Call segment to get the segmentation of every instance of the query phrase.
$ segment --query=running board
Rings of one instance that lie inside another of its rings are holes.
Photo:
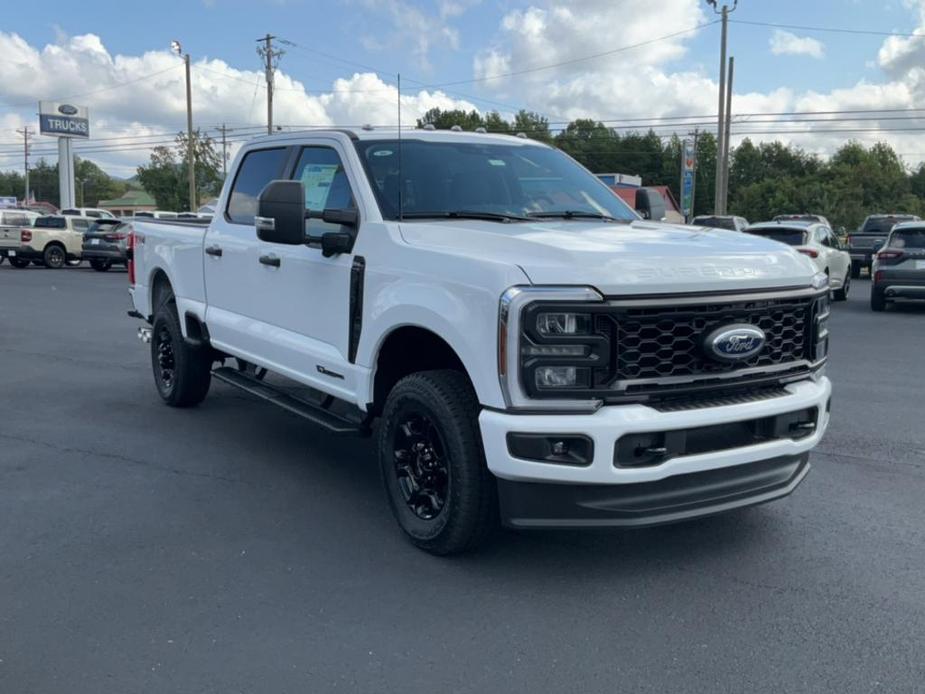
[[[332,412],[321,405],[295,397],[272,385],[263,382],[246,373],[231,367],[220,367],[212,371],[212,375],[219,380],[297,415],[335,434],[348,435],[367,435],[370,430],[366,421],[355,421]],[[331,402],[332,397],[325,400]]]

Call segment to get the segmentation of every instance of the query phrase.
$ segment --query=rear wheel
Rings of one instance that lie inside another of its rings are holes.
[[[457,553],[473,548],[483,541],[494,526],[497,504],[495,483],[485,463],[478,423],[478,403],[471,385],[464,374],[449,369],[412,374],[399,381],[388,396],[383,413],[379,434],[379,458],[383,481],[390,505],[400,527],[413,544],[433,554],[444,555]]]
[[[151,359],[155,382],[159,395],[168,405],[176,407],[189,407],[200,403],[206,396],[210,387],[212,362],[210,349],[205,346],[192,346],[183,339],[175,302],[172,298],[162,303],[157,312],[152,326]]]
[[[45,249],[43,253],[43,260],[46,267],[50,269],[60,269],[66,264],[66,254],[64,248],[57,244],[50,244]]]
[[[17,257],[10,257],[9,260],[11,265],[15,268],[19,269],[23,269],[29,266],[30,262],[29,260]]]
[[[841,287],[833,292],[833,297],[835,301],[843,301],[847,300],[850,287],[851,277],[852,272],[846,272],[843,282]]]
[[[91,266],[95,271],[101,272],[105,272],[109,270],[112,265],[112,261],[103,259],[93,259],[89,261]]]
[[[872,286],[870,298],[870,305],[872,310],[876,312],[881,312],[885,310],[886,306],[886,301],[883,289]]]

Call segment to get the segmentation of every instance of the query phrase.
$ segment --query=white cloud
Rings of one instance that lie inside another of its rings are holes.
[[[801,37],[787,31],[777,29],[773,33],[769,42],[771,52],[776,55],[804,55],[818,59],[824,58],[825,47],[823,43],[811,37]]]
[[[97,149],[85,155],[116,175],[131,176],[138,164],[147,161],[149,145],[167,142],[186,127],[185,83],[181,60],[164,49],[133,56],[110,54],[98,36],[89,34],[67,38],[61,43],[34,48],[18,35],[0,32],[0,71],[4,76],[3,105],[14,108],[0,119],[0,169],[21,168],[21,142],[14,130],[26,123],[36,127],[35,109],[38,98],[65,99],[90,107],[92,140],[77,145],[75,149]],[[274,121],[285,126],[361,125],[367,123],[392,126],[396,123],[397,89],[372,73],[357,73],[334,81],[329,89],[310,93],[301,82],[283,70],[276,74]],[[194,127],[213,129],[224,122],[233,128],[232,140],[257,132],[266,114],[265,82],[261,70],[239,70],[218,59],[193,60],[192,75]],[[431,107],[474,109],[474,103],[431,90],[422,90],[415,94],[402,94],[402,117],[409,125]],[[43,155],[50,161],[56,161],[56,143],[52,138],[39,137],[35,139],[33,160]]]

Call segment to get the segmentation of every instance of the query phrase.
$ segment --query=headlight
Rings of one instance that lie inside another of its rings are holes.
[[[828,287],[829,281],[829,276],[823,272],[815,274],[812,280],[812,287],[816,289],[820,289]]]
[[[540,334],[545,336],[568,335],[585,335],[590,333],[591,317],[587,314],[562,312],[560,313],[540,313],[537,317],[537,330]]]
[[[592,288],[572,287],[512,287],[502,295],[499,312],[498,366],[501,385],[507,406],[513,408],[594,411],[602,402],[593,395],[593,385],[605,377],[601,372],[610,366],[610,335],[599,334],[595,326],[595,311],[603,307],[603,297]]]
[[[827,324],[830,313],[828,294],[822,296],[815,301],[813,311],[814,333],[814,338],[813,361],[817,362],[826,358],[828,354],[828,339],[829,335]]]

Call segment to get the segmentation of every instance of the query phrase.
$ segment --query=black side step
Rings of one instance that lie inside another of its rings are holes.
[[[321,405],[295,397],[272,385],[263,382],[246,373],[231,367],[221,367],[211,371],[214,377],[228,384],[275,405],[276,405],[336,434],[365,435],[369,433],[369,428],[365,421],[354,421],[331,412]]]

